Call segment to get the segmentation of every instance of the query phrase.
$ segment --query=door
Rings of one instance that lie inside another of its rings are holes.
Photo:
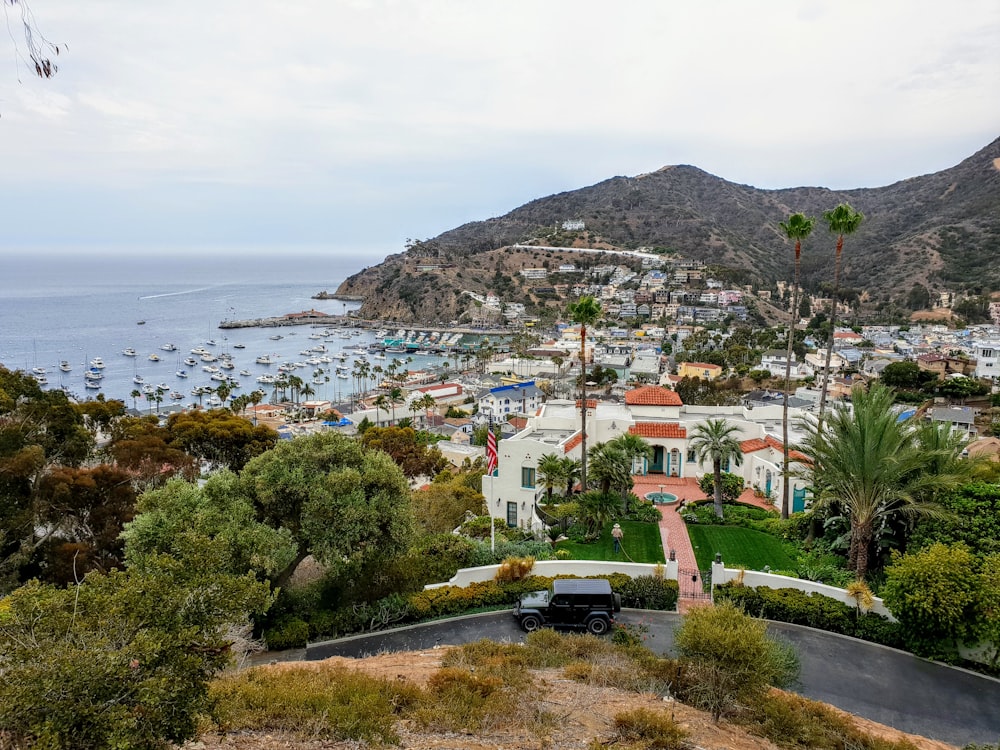
[[[652,463],[649,467],[649,471],[653,473],[664,473],[664,448],[661,446],[654,446],[653,459]]]
[[[805,510],[805,506],[806,488],[795,488],[793,492],[792,513],[802,512]]]
[[[771,497],[772,483],[772,474],[770,470],[767,470],[765,480],[765,497],[769,498]]]

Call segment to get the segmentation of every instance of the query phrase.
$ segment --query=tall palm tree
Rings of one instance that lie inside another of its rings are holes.
[[[630,461],[630,470],[632,469],[635,459],[639,459],[644,458],[651,461],[653,454],[653,447],[644,439],[638,435],[630,433],[623,433],[609,442],[622,448],[629,457]]]
[[[384,393],[382,393],[374,399],[373,404],[376,410],[376,426],[379,426],[379,411],[382,410],[389,412],[391,401],[388,395]]]
[[[568,307],[568,314],[572,321],[580,326],[580,334],[581,396],[580,400],[581,418],[581,488],[585,492],[587,488],[587,441],[586,418],[587,405],[586,390],[586,341],[587,327],[595,324],[601,316],[602,310],[600,305],[593,296],[582,296],[576,303],[571,303]]]
[[[539,481],[546,492],[546,503],[551,504],[553,492],[556,487],[560,488],[564,485],[565,479],[562,458],[556,454],[551,453],[541,455],[538,461],[537,467],[538,477]]]
[[[788,417],[791,362],[795,330],[795,323],[798,317],[798,300],[800,284],[801,244],[812,232],[814,220],[801,213],[795,213],[790,216],[787,222],[780,222],[780,227],[788,239],[794,240],[794,269],[791,311],[787,339],[782,417],[783,437],[783,480],[781,518],[788,519],[790,510],[790,458]]]
[[[849,521],[849,565],[859,580],[864,579],[869,569],[869,559],[879,532],[894,518],[910,519],[922,516],[947,516],[931,499],[935,494],[956,487],[963,479],[949,464],[948,455],[953,446],[933,446],[934,440],[922,442],[910,421],[901,422],[892,410],[893,390],[877,382],[867,392],[859,388],[852,393],[852,409],[833,410],[826,426],[821,423],[804,423],[806,434],[802,448],[812,460],[803,468],[816,493],[814,512],[836,510]]]
[[[256,407],[262,401],[265,394],[262,390],[257,389],[253,391],[249,394],[249,398],[250,402]],[[257,423],[257,414],[255,409],[253,419],[253,423],[256,427]]]
[[[405,401],[405,395],[402,389],[397,386],[391,388],[388,394],[388,398],[392,414],[392,424],[395,424],[395,409],[396,405],[401,404]]]
[[[133,400],[133,409],[137,411],[137,399],[143,395],[138,389],[133,389],[130,394],[130,396]]]
[[[845,235],[853,234],[858,228],[863,220],[863,214],[854,209],[847,203],[838,205],[834,210],[824,212],[823,217],[829,228],[830,232],[837,235],[837,240],[835,253],[834,280],[830,319],[830,330],[828,338],[825,359],[823,382],[819,407],[819,423],[823,422],[836,323],[837,299],[839,292],[839,278],[843,245]]]
[[[738,465],[742,463],[742,453],[738,437],[739,427],[729,423],[725,418],[714,420],[710,419],[697,425],[692,431],[692,437],[689,443],[689,448],[694,451],[699,462],[703,463],[707,460],[711,460],[713,468],[714,510],[717,517],[723,518],[721,466],[728,461]]]

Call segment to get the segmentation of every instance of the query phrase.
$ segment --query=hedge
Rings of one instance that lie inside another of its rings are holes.
[[[716,601],[725,600],[731,601],[739,606],[750,615],[767,619],[812,627],[869,641],[896,648],[904,648],[902,634],[899,625],[876,613],[860,613],[857,609],[830,597],[788,588],[773,589],[764,585],[756,588],[730,582],[715,587]]]

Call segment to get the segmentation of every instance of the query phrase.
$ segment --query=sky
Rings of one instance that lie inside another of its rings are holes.
[[[725,179],[766,189],[808,185],[842,189],[879,186],[952,167],[1000,136],[1000,2],[920,0],[627,0],[617,3],[582,0],[288,0],[282,3],[256,0],[23,0],[43,37],[61,46],[56,77],[38,80],[25,66],[19,6],[0,3],[8,31],[0,41],[0,252],[134,252],[138,248],[176,253],[344,252],[380,257],[467,222],[499,216],[535,198],[676,164],[691,164]]]

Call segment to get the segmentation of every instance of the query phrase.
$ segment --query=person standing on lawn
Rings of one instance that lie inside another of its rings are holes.
[[[614,553],[617,554],[621,551],[621,541],[623,537],[623,531],[619,523],[614,523],[611,534],[614,541]]]

